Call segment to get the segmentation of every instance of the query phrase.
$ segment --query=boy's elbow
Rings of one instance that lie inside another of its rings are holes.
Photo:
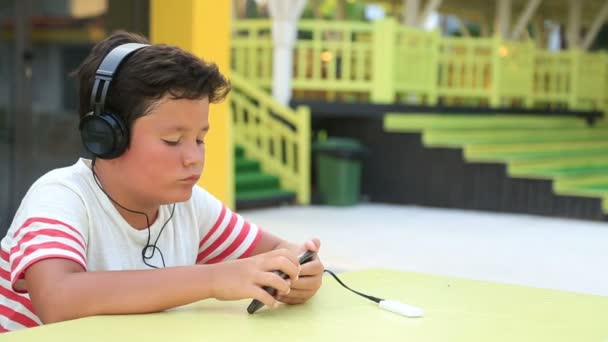
[[[68,320],[68,319],[63,317],[63,315],[61,315],[53,313],[50,313],[46,314],[39,314],[38,316],[42,323],[46,325],[47,324],[57,323],[62,322]]]
[[[73,261],[61,259],[47,259],[35,263],[28,268],[25,274],[26,288],[35,311],[35,313],[42,323],[47,324],[60,322],[77,318],[84,316],[82,312],[86,304],[80,303],[79,299],[78,290],[82,286],[74,276],[78,273],[82,272],[82,267]]]
[[[79,305],[73,302],[73,297],[62,295],[62,291],[58,289],[54,289],[54,291],[45,291],[36,296],[31,296],[33,306],[35,310],[35,313],[43,324],[48,324],[62,322],[86,316],[86,314],[79,311]]]
[[[42,307],[36,309],[36,314],[43,324],[48,324],[57,323],[69,320],[76,318],[74,314],[66,310],[66,304],[60,305],[62,304],[57,305],[50,303],[46,303],[40,306]]]

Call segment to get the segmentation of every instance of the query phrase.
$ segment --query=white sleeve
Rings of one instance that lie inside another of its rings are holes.
[[[11,285],[14,291],[24,293],[24,289],[15,287],[17,281],[23,279],[27,268],[39,261],[51,258],[59,258],[71,260],[82,266],[86,271],[87,222],[85,206],[81,198],[72,190],[65,186],[58,184],[37,185],[28,192],[16,214],[10,232],[10,244],[9,257]]]
[[[193,195],[195,198],[195,204],[200,220],[201,238],[196,262],[207,264],[217,263],[222,261],[248,257],[249,256],[261,238],[262,232],[256,225],[245,220],[239,215],[233,212],[217,199],[202,188],[196,186]]]

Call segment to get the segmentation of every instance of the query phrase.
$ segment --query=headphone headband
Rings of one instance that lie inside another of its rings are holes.
[[[127,43],[116,47],[103,59],[95,74],[95,79],[90,101],[94,113],[97,114],[103,112],[105,101],[109,87],[114,75],[123,61],[130,55],[136,51],[144,47],[149,46],[148,44],[131,43]],[[98,96],[100,85],[102,89],[101,95],[98,100]]]

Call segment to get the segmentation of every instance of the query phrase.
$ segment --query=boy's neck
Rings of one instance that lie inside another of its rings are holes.
[[[134,229],[141,230],[148,228],[148,224],[152,225],[157,218],[160,205],[151,203],[142,206],[143,201],[138,201],[135,196],[131,196],[123,190],[128,188],[128,184],[123,184],[120,177],[111,177],[114,173],[107,169],[103,162],[97,161],[94,166],[94,170],[98,180],[103,190],[110,197],[110,200],[120,214]],[[131,212],[134,211],[145,213],[147,217],[139,213]]]

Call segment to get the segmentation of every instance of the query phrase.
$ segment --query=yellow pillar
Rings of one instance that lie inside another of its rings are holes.
[[[230,31],[232,14],[231,9],[231,1],[197,0],[150,0],[150,37],[153,43],[164,43],[178,46],[208,61],[215,62],[219,67],[221,72],[228,77],[230,69]],[[232,125],[229,114],[228,100],[218,104],[210,105],[210,123],[211,129],[206,140],[206,164],[200,184],[230,207],[234,207],[234,151],[232,133]]]

